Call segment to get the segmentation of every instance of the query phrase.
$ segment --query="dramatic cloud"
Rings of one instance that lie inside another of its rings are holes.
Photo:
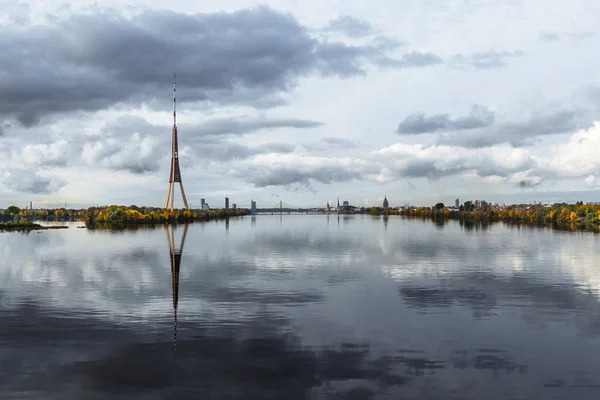
[[[427,115],[423,113],[409,115],[398,125],[397,132],[403,134],[415,134],[428,133],[440,131],[457,130],[464,130],[487,127],[493,124],[494,120],[494,113],[484,106],[478,105],[472,105],[469,115],[461,117],[453,118],[448,114],[441,114]]]
[[[113,170],[122,170],[137,174],[141,174],[158,171],[161,166],[166,164],[170,149],[171,127],[151,124],[141,118],[133,116],[122,116],[112,121],[108,122],[97,136],[86,137],[81,149],[81,159],[88,167],[101,167]],[[264,117],[239,119],[227,118],[214,119],[195,125],[183,125],[179,128],[180,134],[179,146],[182,164],[192,166],[209,161],[226,161],[247,158],[254,155],[268,153],[289,153],[294,151],[296,145],[275,142],[257,146],[243,144],[226,140],[226,136],[237,136],[254,133],[259,130],[278,128],[308,128],[321,125],[319,122],[295,119],[272,119]]]
[[[363,178],[369,171],[374,172],[373,167],[363,161],[346,158],[334,158],[291,155],[280,155],[268,154],[254,157],[231,172],[235,175],[253,184],[257,187],[278,186],[284,186],[296,184],[309,188],[311,180],[327,184],[338,182],[344,182]]]
[[[519,121],[507,121],[499,123],[487,129],[480,129],[466,132],[445,134],[439,138],[439,144],[450,144],[468,147],[486,147],[503,143],[509,143],[514,146],[520,146],[531,144],[533,139],[540,136],[560,134],[591,126],[592,118],[580,109],[553,109],[551,110],[535,111]]]
[[[360,38],[374,33],[374,30],[370,24],[366,21],[361,20],[352,17],[348,15],[344,15],[337,18],[338,19],[331,20],[325,28],[326,32],[327,31],[339,32],[353,38]]]
[[[505,117],[503,121],[498,121],[494,112],[485,106],[473,105],[469,114],[465,116],[452,117],[448,114],[435,114],[415,113],[408,115],[398,126],[395,132],[405,135],[414,135],[430,133],[443,133],[438,138],[438,144],[468,147],[487,147],[499,144],[508,143],[514,146],[520,146],[531,144],[532,139],[542,136],[567,133],[590,127],[593,123],[594,113],[579,107],[542,109],[528,113],[524,116],[510,120]]]
[[[37,125],[44,116],[78,110],[94,111],[124,103],[132,105],[167,105],[164,94],[172,72],[177,72],[181,86],[180,97],[182,101],[208,101],[216,103],[244,104],[264,106],[264,99],[289,90],[299,77],[313,73],[346,77],[363,73],[362,64],[383,56],[376,47],[346,45],[339,42],[319,42],[293,16],[275,11],[266,6],[226,13],[188,15],[164,10],[143,10],[129,18],[108,9],[92,14],[78,14],[52,20],[50,25],[17,27],[3,24],[0,28],[0,59],[4,73],[0,78],[0,117],[14,117],[25,126]]]
[[[22,193],[41,194],[47,194],[55,192],[68,183],[58,178],[52,178],[40,176],[38,173],[22,168],[12,168],[6,170],[0,175],[5,185],[10,189],[16,192]]]
[[[34,166],[63,166],[67,164],[69,153],[69,144],[67,140],[62,139],[52,143],[32,144],[25,145],[21,150],[21,157],[20,157],[24,164]]]
[[[228,0],[213,6],[173,2],[156,9],[152,0],[134,0],[129,7],[108,8],[117,4],[75,7],[24,0],[5,7],[0,26],[0,209],[13,202],[46,201],[56,204],[80,202],[82,206],[114,202],[121,198],[144,205],[162,205],[165,194],[157,189],[168,172],[171,143],[172,74],[177,73],[179,154],[187,191],[213,202],[225,192],[241,199],[268,200],[273,193],[285,202],[289,189],[296,189],[294,204],[319,205],[340,195],[356,204],[378,203],[384,194],[400,203],[423,204],[454,200],[461,193],[496,193],[507,196],[498,201],[522,199],[534,188],[555,193],[594,187],[600,168],[594,152],[600,117],[600,83],[596,77],[600,62],[592,55],[598,41],[595,11],[572,7],[553,8],[543,19],[533,8],[519,8],[520,18],[495,20],[494,15],[506,15],[510,7],[501,3],[439,8],[435,22],[414,23],[415,17],[430,12],[419,1],[401,5],[385,0],[384,14],[363,3],[347,3],[342,14],[334,3],[323,2],[319,7],[267,0],[264,6],[245,9]],[[578,21],[576,30],[565,21]]]
[[[375,151],[372,156],[381,162],[382,168],[376,179],[381,182],[386,182],[404,178],[425,178],[433,180],[461,173],[473,172],[480,177],[494,177],[509,181],[515,174],[530,170],[538,165],[528,150],[516,149],[506,146],[489,149],[469,149],[452,146],[436,146],[410,145],[398,143],[391,146]]]
[[[167,140],[160,140],[154,137],[145,135],[135,132],[130,137],[124,138],[117,138],[113,136],[106,137],[84,145],[81,158],[90,166],[100,166],[106,168],[117,170],[125,170],[135,174],[141,174],[147,172],[157,171],[161,162],[161,155],[164,154],[165,145],[169,146]]]

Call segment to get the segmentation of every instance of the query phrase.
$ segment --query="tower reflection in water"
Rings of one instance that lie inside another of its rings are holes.
[[[165,231],[169,249],[171,269],[172,285],[172,295],[174,318],[173,339],[174,351],[177,352],[177,311],[178,305],[179,283],[179,275],[182,255],[188,229],[188,224],[184,224],[183,233],[178,250],[175,245],[175,232],[177,228],[175,225],[165,225]]]

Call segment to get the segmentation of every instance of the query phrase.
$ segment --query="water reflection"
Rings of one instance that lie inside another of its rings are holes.
[[[0,235],[0,344],[0,398],[280,398],[303,399],[321,398],[544,399],[598,399],[600,334],[598,242],[594,237],[541,230],[518,230],[497,224],[472,235],[459,223],[451,220],[440,228],[432,222],[382,216],[382,223],[369,216],[339,216],[345,223],[328,226],[321,216],[286,216],[286,225],[279,216],[261,216],[260,229],[246,219],[234,218],[213,223],[152,228],[117,233],[71,229],[32,236]],[[166,264],[171,268],[171,287],[166,286]]]
[[[166,225],[164,227],[168,244],[169,251],[171,272],[172,288],[173,312],[174,317],[173,332],[173,346],[176,353],[177,349],[177,313],[179,294],[179,278],[182,256],[187,233],[189,225],[185,224],[179,248],[176,247],[175,242],[175,225]]]

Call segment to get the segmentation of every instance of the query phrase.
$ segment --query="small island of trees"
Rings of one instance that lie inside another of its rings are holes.
[[[218,219],[251,214],[248,209],[216,209],[204,210],[194,209],[190,210],[184,209],[169,210],[162,208],[112,205],[104,207],[91,207],[87,209],[65,209],[67,208],[35,210],[22,209],[15,206],[8,207],[0,216],[0,230],[58,229],[63,227],[53,226],[47,228],[31,221],[85,221],[86,228],[119,228],[143,225],[160,224],[185,223]]]
[[[91,207],[86,210],[85,215],[85,224],[87,228],[132,226],[148,224],[157,224],[184,223],[198,221],[202,221],[247,215],[250,213],[248,209],[212,209],[208,210],[190,209],[192,210],[182,209],[171,210],[160,208],[129,206],[120,206],[113,205],[106,207]]]

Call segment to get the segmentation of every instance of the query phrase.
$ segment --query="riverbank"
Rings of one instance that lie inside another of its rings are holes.
[[[563,230],[579,230],[600,231],[600,205],[594,204],[584,204],[580,202],[573,204],[560,203],[551,206],[535,205],[519,205],[503,207],[492,207],[485,204],[479,208],[473,208],[470,203],[467,208],[461,206],[462,210],[452,211],[445,207],[421,207],[394,212],[398,215],[436,220],[456,220],[466,223],[482,223],[503,222],[509,224],[526,225],[538,227],[546,227]]]
[[[68,229],[68,226],[44,226],[37,224],[0,224],[0,231],[17,231],[38,230],[61,229]]]
[[[110,206],[100,208],[92,207],[87,209],[85,215],[85,224],[87,228],[101,228],[110,227],[114,228],[127,227],[146,225],[160,225],[174,223],[184,223],[204,221],[249,215],[251,210],[245,209],[233,209],[190,210],[182,209],[170,210],[159,208],[128,206]]]

